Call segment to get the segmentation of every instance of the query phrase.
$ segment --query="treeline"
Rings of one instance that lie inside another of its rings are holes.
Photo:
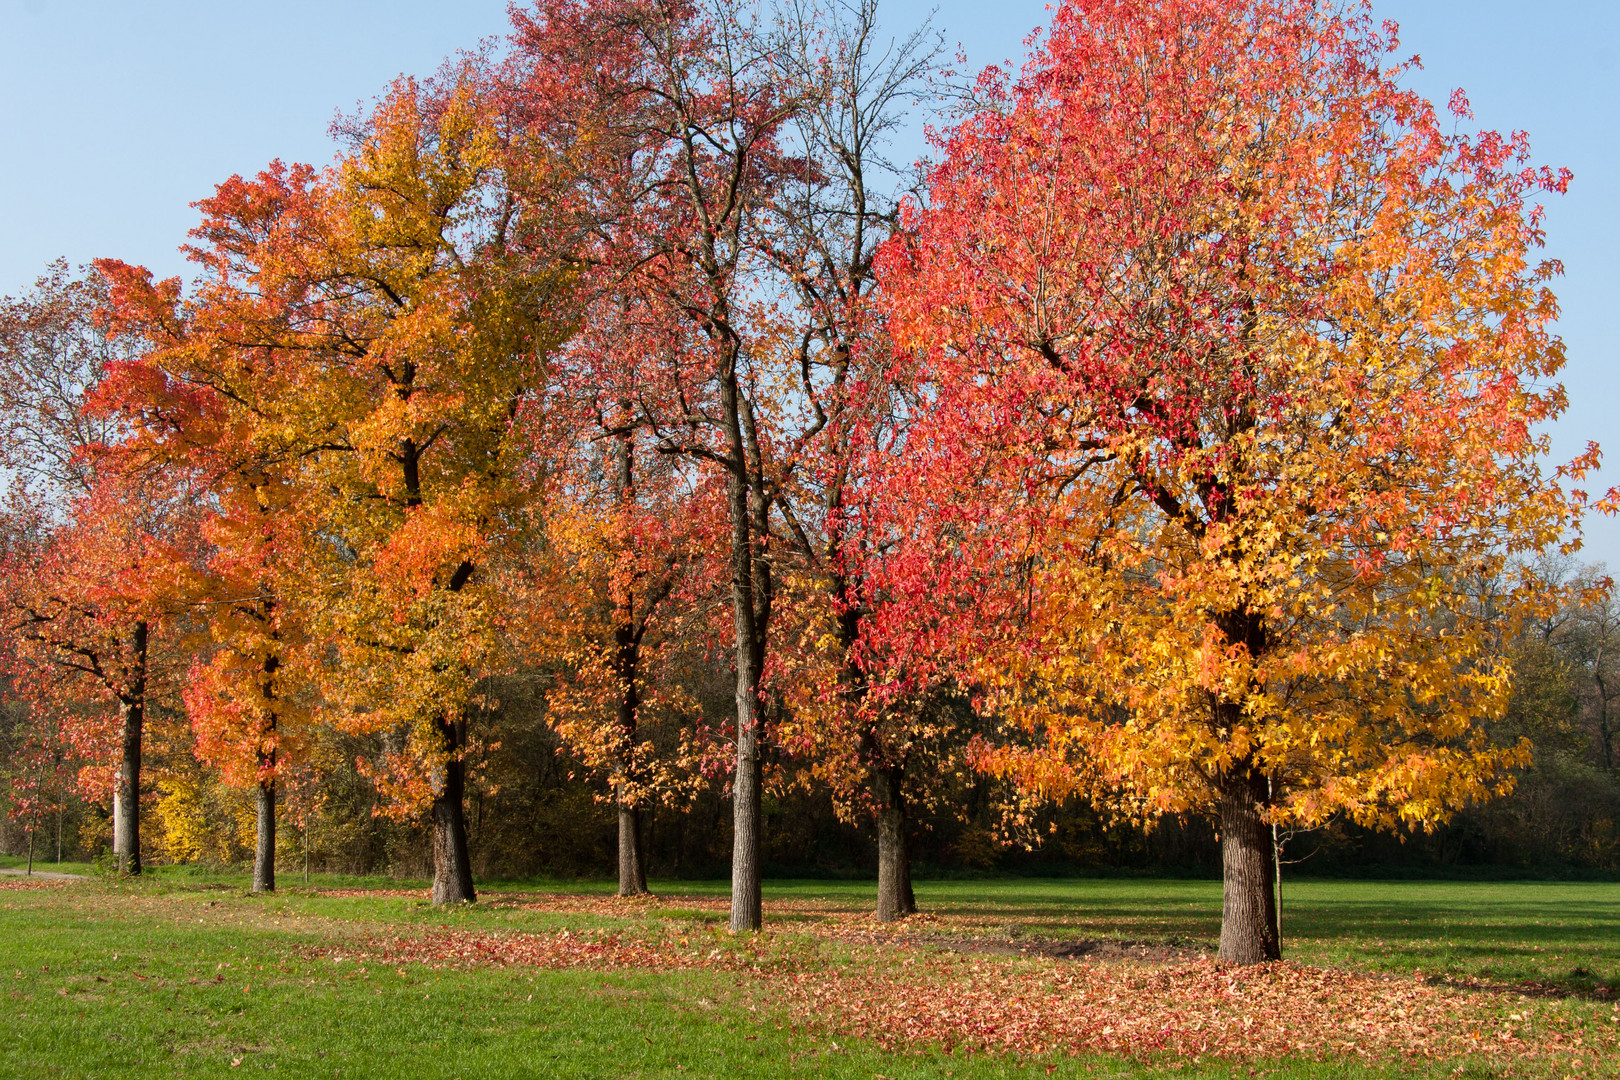
[[[1610,599],[1564,612],[1521,641],[1515,652],[1516,689],[1502,724],[1502,737],[1528,736],[1537,749],[1510,796],[1466,810],[1433,831],[1391,835],[1339,823],[1289,836],[1283,851],[1285,876],[1391,874],[1553,875],[1620,872],[1620,774],[1614,766],[1615,718],[1612,689],[1620,682],[1620,612]],[[616,872],[617,822],[606,785],[593,780],[546,723],[542,684],[510,676],[493,684],[503,748],[471,789],[469,844],[476,874],[493,880],[545,876],[598,878]],[[1201,819],[1163,821],[1152,829],[1109,823],[1082,801],[1049,808],[1036,847],[1000,843],[1001,811],[989,778],[974,777],[962,784],[947,811],[915,821],[907,845],[922,875],[1125,873],[1219,874],[1219,848],[1212,829]],[[346,763],[379,752],[376,744],[334,748],[321,811],[298,826],[283,824],[280,846],[283,870],[296,878],[306,864],[316,873],[429,875],[432,855],[421,826],[377,817],[377,791]],[[155,771],[175,778],[157,782],[157,827],[148,838],[149,858],[223,868],[252,861],[256,820],[251,799],[202,768],[181,738],[176,762],[154,761]],[[870,831],[840,820],[820,786],[802,785],[765,799],[764,862],[769,876],[872,876],[878,864]],[[651,811],[646,834],[649,873],[657,877],[721,878],[729,871],[730,808],[713,787],[684,809]],[[105,806],[84,801],[71,786],[38,822],[10,816],[0,826],[5,852],[23,856],[31,845],[42,864],[60,856],[74,862],[104,858],[110,850],[111,822]],[[15,769],[27,734],[24,709],[14,697],[7,703],[0,754]]]
[[[341,151],[328,168],[278,162],[199,201],[188,283],[108,258],[78,277],[61,264],[0,314],[9,797],[14,829],[111,852],[121,872],[139,873],[145,859],[252,861],[255,891],[303,860],[330,869],[432,871],[434,903],[473,901],[477,875],[597,871],[611,855],[623,895],[645,892],[649,872],[731,874],[733,930],[758,929],[767,867],[877,867],[880,920],[913,912],[912,866],[1207,866],[1216,840],[1226,892],[1220,954],[1242,964],[1279,956],[1274,882],[1279,858],[1366,861],[1387,832],[1434,852],[1477,831],[1473,852],[1612,866],[1613,784],[1604,578],[1570,571],[1597,451],[1549,469],[1541,434],[1565,407],[1539,200],[1565,189],[1568,173],[1533,165],[1523,135],[1465,134],[1402,84],[1391,38],[1362,8],[1295,0],[1069,0],[1021,70],[963,82],[941,67],[939,34],[882,32],[874,4],[544,0],[517,10],[504,48],[459,57],[340,125]],[[884,147],[908,116],[933,124],[935,163],[897,168]]]

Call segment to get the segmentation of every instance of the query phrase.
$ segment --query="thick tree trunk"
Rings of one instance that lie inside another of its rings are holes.
[[[646,875],[642,816],[639,807],[627,805],[620,799],[618,809],[618,839],[619,895],[623,897],[645,895],[649,892]]]
[[[144,715],[148,626],[142,620],[134,625],[131,642],[132,650],[131,677],[120,701],[121,761],[115,780],[114,829],[114,848],[116,864],[120,872],[138,876],[142,871],[140,844],[140,792]]]
[[[441,751],[448,756],[443,765],[434,771],[432,785],[434,797],[432,807],[434,874],[432,901],[435,906],[475,901],[476,897],[470,865],[464,806],[465,784],[465,765],[461,753],[465,741],[463,725],[440,718],[435,723],[441,742]]]
[[[878,823],[878,847],[879,869],[877,907],[878,922],[890,922],[915,913],[917,909],[911,882],[908,847],[905,834],[907,825],[904,810],[897,806],[880,811]]]
[[[276,838],[276,783],[273,773],[260,780],[257,786],[257,838],[252,886],[252,893],[274,892],[275,886]],[[273,770],[275,762],[275,753],[272,749],[261,761],[261,769],[266,764]]]
[[[1266,792],[1266,779],[1257,773],[1247,772],[1229,780],[1220,800],[1220,823],[1224,884],[1224,894],[1219,959],[1246,965],[1281,959],[1274,888],[1275,856],[1272,831],[1262,818]]]
[[[890,922],[917,912],[911,881],[907,835],[907,818],[901,785],[903,778],[898,768],[879,768],[874,771],[874,787],[879,805],[877,825],[878,841],[878,891],[876,916],[879,922]]]

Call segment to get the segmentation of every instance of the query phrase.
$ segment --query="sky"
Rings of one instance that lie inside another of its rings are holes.
[[[326,130],[338,112],[352,112],[401,74],[430,74],[446,56],[504,33],[506,0],[280,0],[276,5],[192,0],[0,0],[0,236],[0,295],[18,295],[59,255],[77,263],[104,256],[147,265],[161,276],[185,272],[178,248],[196,217],[189,204],[234,173],[251,174],[273,159],[326,163],[334,151]],[[1613,464],[1586,485],[1595,492],[1620,482],[1620,362],[1608,315],[1620,290],[1620,175],[1620,5],[1594,0],[1374,0],[1375,16],[1401,24],[1401,53],[1423,58],[1412,84],[1440,103],[1458,86],[1469,94],[1478,128],[1529,131],[1538,161],[1574,170],[1571,192],[1548,205],[1546,255],[1563,261],[1566,275],[1558,284],[1570,409],[1550,430],[1553,460],[1567,461],[1594,439],[1609,448]],[[885,0],[882,17],[898,32],[929,15],[972,66],[1022,59],[1024,35],[1048,18],[1044,1]],[[1620,520],[1590,519],[1582,558],[1620,567]]]

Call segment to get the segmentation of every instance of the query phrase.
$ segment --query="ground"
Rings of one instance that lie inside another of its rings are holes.
[[[605,883],[524,883],[486,889],[475,906],[438,912],[417,883],[291,879],[273,899],[246,895],[243,877],[163,871],[142,882],[0,877],[0,956],[8,994],[0,1004],[0,1075],[39,1077],[230,1075],[270,1070],[298,1076],[373,1077],[1046,1077],[1620,1076],[1620,884],[1299,882],[1286,892],[1284,964],[1233,970],[1213,962],[1220,884],[1162,879],[919,882],[924,915],[889,928],[870,920],[871,883],[773,882],[767,885],[767,933],[737,938],[724,931],[724,883],[655,883],[656,900],[618,901]]]

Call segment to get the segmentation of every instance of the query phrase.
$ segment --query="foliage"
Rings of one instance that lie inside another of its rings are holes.
[[[980,761],[1043,794],[1090,791],[1132,818],[1218,811],[1231,879],[1259,888],[1270,875],[1241,868],[1271,824],[1317,825],[1340,813],[1368,827],[1424,827],[1509,789],[1530,745],[1493,743],[1486,725],[1505,709],[1512,671],[1493,645],[1560,595],[1519,561],[1558,547],[1577,529],[1584,500],[1559,484],[1593,464],[1592,454],[1548,475],[1541,427],[1564,409],[1551,263],[1531,258],[1542,239],[1539,194],[1563,192],[1569,173],[1532,166],[1524,136],[1447,134],[1433,108],[1383,65],[1396,44],[1364,9],[1282,1],[1185,0],[1142,9],[1110,0],[1065,3],[1016,83],[989,72],[978,87],[985,104],[941,140],[945,158],[889,262],[896,335],[923,355],[932,382],[929,427],[911,436],[964,463],[956,505],[938,506],[933,467],[910,472],[930,510],[970,539],[940,571],[922,551],[903,572],[914,595],[953,594],[953,575],[990,581],[1015,621],[969,637],[989,699],[1042,738],[1035,752],[985,747]],[[1499,583],[1488,612],[1477,586]],[[1450,104],[1457,122],[1469,116],[1460,94]]]

